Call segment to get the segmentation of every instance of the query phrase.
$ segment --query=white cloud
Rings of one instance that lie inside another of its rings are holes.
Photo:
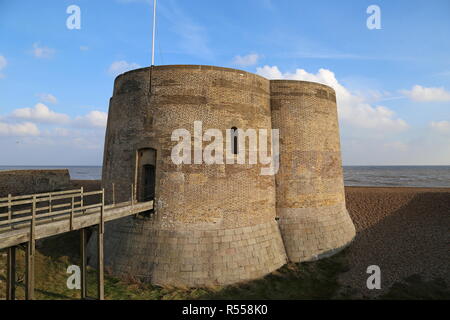
[[[356,127],[372,129],[400,131],[408,128],[407,123],[403,120],[395,117],[395,113],[386,107],[382,106],[374,106],[369,103],[365,97],[352,93],[337,80],[334,73],[326,69],[320,69],[317,74],[309,73],[302,69],[298,69],[293,73],[282,73],[277,66],[265,66],[256,69],[258,74],[270,79],[283,79],[309,81],[321,83],[329,86],[335,89],[337,97],[339,116],[343,121]]]
[[[127,71],[140,68],[140,67],[141,66],[136,63],[130,63],[126,61],[122,60],[120,61],[116,61],[111,64],[108,70],[108,71],[111,75],[116,76],[121,74]]]
[[[39,94],[38,95],[39,99],[43,101],[48,103],[55,104],[59,101],[57,99],[54,95],[50,94],[43,93]]]
[[[442,121],[438,122],[432,122],[430,123],[430,127],[435,131],[439,132],[440,133],[450,133],[450,122],[448,121]]]
[[[56,50],[47,47],[41,46],[40,47],[39,43],[34,43],[33,46],[33,51],[32,49],[33,55],[37,58],[50,58],[54,55],[55,51]]]
[[[239,55],[235,57],[234,58],[232,62],[233,65],[244,67],[252,66],[257,64],[259,59],[260,58],[258,54],[247,54],[249,55],[241,56]]]
[[[87,114],[73,118],[66,114],[54,112],[42,103],[38,103],[32,108],[15,109],[8,117],[2,117],[7,120],[12,121],[17,119],[30,121],[36,123],[48,124],[65,125],[82,128],[106,128],[108,113],[96,110],[91,111]],[[63,128],[58,128],[60,133]]]
[[[80,51],[88,51],[89,49],[89,47],[87,46],[80,46]]]
[[[27,165],[73,164],[74,158],[78,164],[90,165],[101,162],[101,157],[103,148],[105,128],[107,113],[99,111],[92,111],[84,115],[76,117],[71,117],[64,115],[68,121],[62,124],[57,122],[45,123],[41,121],[43,113],[45,120],[52,111],[41,113],[36,113],[35,107],[28,110],[19,112],[19,116],[35,117],[29,121],[20,121],[14,114],[17,110],[5,116],[0,115],[0,142],[1,148],[11,151],[1,155],[1,159],[3,163]],[[33,153],[33,157],[28,156]]]
[[[419,85],[415,85],[411,90],[403,90],[400,92],[409,98],[414,101],[421,102],[443,102],[450,101],[450,93],[443,88],[442,87],[438,88],[432,88],[434,87],[427,88]]]
[[[38,136],[40,133],[38,128],[34,123],[28,122],[21,123],[17,124],[12,124],[1,122],[0,123],[0,136]]]
[[[94,110],[96,111],[91,111],[91,112],[84,116],[76,117],[75,121],[78,126],[85,127],[91,127],[104,128],[106,127],[108,114],[105,112],[98,111]]]
[[[286,79],[277,66],[273,66],[271,67],[267,65],[266,66],[257,68],[257,74],[269,79]]]
[[[7,65],[7,61],[6,58],[2,55],[0,55],[0,70],[1,72],[3,68],[4,69]],[[0,79],[4,77],[4,76],[0,71]]]
[[[41,103],[37,103],[34,108],[27,108],[17,109],[12,112],[12,117],[20,119],[30,120],[31,121],[45,123],[56,123],[60,124],[69,122],[70,119],[68,115],[64,114],[57,113],[51,110],[45,105]]]
[[[1,70],[7,66],[7,62],[6,58],[2,55],[0,55],[0,70]]]

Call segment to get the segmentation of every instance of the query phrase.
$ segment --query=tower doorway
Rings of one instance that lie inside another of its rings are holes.
[[[138,150],[137,185],[137,200],[140,202],[144,202],[151,201],[155,199],[156,191],[156,150],[149,148],[146,148]],[[143,213],[144,215],[153,213],[153,209],[152,211]]]
[[[140,196],[140,201],[150,201],[154,199],[155,193],[155,166],[150,164],[145,164],[144,166],[143,164],[142,181],[142,193]]]

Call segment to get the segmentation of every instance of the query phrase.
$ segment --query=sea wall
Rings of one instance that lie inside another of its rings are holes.
[[[66,189],[70,187],[70,177],[69,172],[66,168],[61,170],[16,170],[0,171],[0,197],[7,197],[9,193],[14,196],[48,192],[51,191],[57,191]]]

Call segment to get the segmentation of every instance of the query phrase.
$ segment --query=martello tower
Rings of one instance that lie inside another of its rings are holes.
[[[154,199],[155,211],[146,217],[130,218],[108,224],[106,230],[106,263],[116,275],[128,275],[160,285],[200,286],[232,283],[261,277],[277,269],[288,261],[297,262],[315,259],[331,254],[347,245],[355,236],[355,228],[346,210],[345,203],[335,91],[331,88],[320,84],[300,81],[273,81],[239,70],[207,66],[174,66],[144,68],[127,72],[116,79],[109,111],[103,166],[103,186],[108,192],[114,182],[117,202],[129,200],[131,183],[135,186],[134,192],[138,201]],[[215,128],[224,132],[231,128],[280,129],[280,171],[274,176],[260,175],[262,165],[240,165],[174,164],[171,158],[172,149],[176,143],[171,140],[172,131],[181,128],[192,129],[195,121],[202,121],[205,128]]]

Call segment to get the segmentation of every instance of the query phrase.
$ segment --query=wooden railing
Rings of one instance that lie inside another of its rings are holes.
[[[103,211],[104,205],[104,190],[89,192],[84,192],[83,188],[79,189],[30,195],[14,196],[8,195],[8,197],[0,198],[0,232],[26,227],[31,227],[29,225],[45,223],[61,219],[70,219],[71,227],[73,224],[73,219],[80,215]],[[87,198],[95,196],[101,199],[96,199],[95,203],[86,205]]]
[[[16,250],[19,244],[25,244],[25,299],[33,299],[34,291],[35,242],[39,239],[76,230],[80,230],[80,252],[82,281],[81,286],[81,299],[87,298],[86,267],[86,252],[87,228],[96,226],[97,240],[97,255],[98,297],[101,301],[104,297],[104,228],[105,220],[109,221],[148,211],[153,208],[153,201],[138,203],[133,185],[131,185],[131,199],[127,202],[115,203],[115,187],[113,183],[112,188],[112,204],[105,207],[105,190],[85,192],[83,188],[71,190],[20,196],[11,196],[0,198],[0,238],[3,238],[1,245],[7,249],[7,299],[15,300],[16,276]],[[87,197],[97,197],[92,199]]]

